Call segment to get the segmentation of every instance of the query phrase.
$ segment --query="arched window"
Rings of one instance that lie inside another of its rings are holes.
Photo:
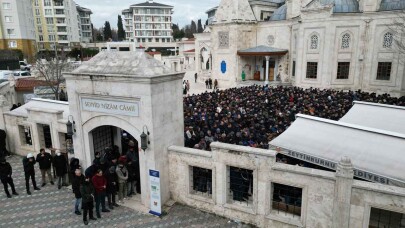
[[[389,32],[384,35],[383,43],[383,47],[386,48],[390,48],[392,47],[393,39],[393,34]]]
[[[318,49],[318,36],[316,35],[312,35],[311,38],[310,49]]]
[[[350,35],[347,33],[342,36],[341,49],[348,49],[350,46]]]

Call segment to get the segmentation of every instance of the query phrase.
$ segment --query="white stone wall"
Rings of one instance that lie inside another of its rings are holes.
[[[341,179],[342,183],[337,181],[336,173],[279,163],[275,162],[275,151],[269,150],[264,150],[219,143],[213,143],[211,152],[173,146],[169,147],[170,192],[173,200],[206,211],[237,220],[263,227],[349,227],[353,228],[368,227],[370,216],[370,208],[375,207],[403,213],[405,206],[405,189],[350,179]],[[229,192],[227,166],[234,166],[253,170],[253,204],[249,206],[229,203],[228,196]],[[273,211],[270,203],[272,195],[271,183],[276,183],[303,188],[301,217],[294,217]],[[192,194],[190,182],[191,174],[190,167],[194,166],[212,170],[212,197],[208,197]],[[350,204],[346,204],[351,210],[333,212],[335,204],[341,201],[345,194],[351,194]],[[346,221],[339,220],[341,215],[350,216],[350,224],[345,225]],[[350,187],[348,189],[342,188],[342,186]]]

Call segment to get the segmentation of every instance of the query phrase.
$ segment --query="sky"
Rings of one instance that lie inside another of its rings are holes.
[[[96,28],[100,28],[104,25],[105,21],[109,21],[112,27],[115,28],[117,27],[117,18],[123,9],[129,8],[130,5],[139,3],[146,2],[146,0],[75,0],[76,3],[83,7],[91,9],[93,13],[92,16],[92,22]],[[156,2],[169,5],[174,6],[173,23],[178,24],[181,28],[186,25],[191,23],[191,20],[195,20],[196,24],[198,19],[202,19],[202,23],[204,24],[207,18],[206,11],[211,8],[219,5],[220,0],[154,0]]]

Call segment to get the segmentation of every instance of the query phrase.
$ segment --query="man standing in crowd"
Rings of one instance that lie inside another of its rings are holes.
[[[80,193],[82,197],[83,213],[83,220],[85,225],[88,225],[87,215],[89,215],[89,219],[92,220],[97,220],[93,215],[94,202],[93,204],[94,198],[94,189],[93,185],[90,181],[90,177],[88,176],[87,175],[84,182],[81,186],[80,189]]]
[[[81,215],[80,208],[79,208],[81,203],[82,197],[80,189],[82,184],[84,184],[85,178],[81,172],[81,170],[80,169],[76,169],[75,172],[75,174],[72,181],[72,189],[76,199],[75,202],[75,214],[77,215]]]
[[[136,192],[136,171],[137,173],[136,166],[136,161],[128,160],[127,164],[128,176],[127,184],[128,186],[127,192],[127,196],[130,197],[134,194],[135,196]]]
[[[218,81],[216,78],[214,81],[214,90],[217,90],[218,88]]]
[[[208,82],[209,84],[209,89],[212,89],[212,83],[213,83],[211,78],[210,77]]]
[[[110,209],[114,209],[114,205],[116,207],[120,206],[116,203],[116,195],[118,187],[118,180],[115,169],[116,170],[115,166],[111,166],[108,170],[105,175],[106,176],[107,184],[106,192],[108,201],[108,205]]]
[[[121,156],[119,160],[119,164],[116,169],[116,173],[118,177],[119,192],[118,193],[119,202],[122,203],[124,203],[123,199],[126,198],[127,194],[127,187],[126,183],[128,178],[128,171],[126,167],[125,166],[126,160],[125,156]]]
[[[39,190],[41,189],[37,187],[35,179],[35,171],[34,166],[36,162],[32,153],[30,153],[23,159],[23,163],[25,178],[27,194],[30,195],[31,195],[30,189],[29,186],[29,179],[31,178],[34,189],[35,190]]]
[[[195,83],[197,83],[198,74],[196,72],[194,76],[195,78]]]
[[[205,81],[206,89],[209,89],[209,82],[207,78]]]
[[[5,131],[0,129],[0,157],[6,156],[10,156],[10,154],[7,149],[6,146],[6,133]]]
[[[49,179],[51,184],[54,185],[53,178],[52,174],[51,173],[52,159],[53,161],[51,154],[46,152],[44,148],[42,148],[37,156],[36,160],[39,164],[40,170],[41,170],[42,182],[42,186],[43,188],[46,184],[45,174],[47,174],[48,178]]]
[[[63,183],[63,185],[66,186],[66,180],[65,176],[67,172],[67,161],[65,156],[61,154],[60,150],[56,150],[56,155],[54,158],[53,162],[56,173],[56,175],[58,179],[58,189],[61,189],[62,185],[62,181]]]
[[[11,198],[11,195],[8,189],[8,185],[10,185],[12,192],[13,195],[18,195],[18,193],[16,192],[12,177],[12,168],[10,164],[8,163],[4,157],[0,157],[0,178],[2,183],[4,187],[4,190],[8,198]]]
[[[93,185],[95,189],[96,212],[98,218],[101,218],[100,210],[100,203],[102,208],[101,212],[110,212],[110,210],[106,209],[105,202],[106,192],[107,182],[105,178],[101,169],[99,169],[98,171],[97,169],[96,175],[93,176],[92,181]]]

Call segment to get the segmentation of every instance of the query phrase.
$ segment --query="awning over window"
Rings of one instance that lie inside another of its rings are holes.
[[[331,169],[336,170],[338,162],[345,156],[350,158],[355,169],[354,174],[356,177],[374,182],[396,186],[405,187],[405,134],[401,134],[357,125],[329,120],[298,114],[295,122],[282,134],[269,143],[276,147],[279,152],[288,156]]]
[[[369,103],[365,102],[355,101],[353,106],[345,116],[341,118],[339,122],[349,123],[384,130],[405,134],[405,107],[396,106],[379,104],[375,103]]]
[[[240,56],[274,56],[285,55],[289,51],[285,49],[279,49],[262,45],[260,46],[238,51],[237,54]]]

